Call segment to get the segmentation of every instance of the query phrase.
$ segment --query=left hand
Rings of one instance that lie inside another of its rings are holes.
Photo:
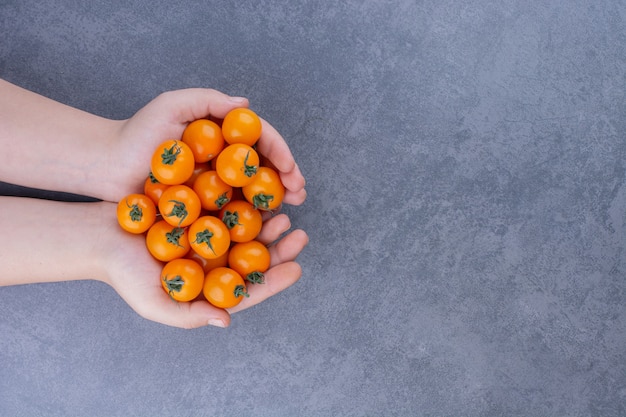
[[[137,112],[134,116],[120,123],[117,136],[111,145],[107,156],[108,176],[110,189],[106,191],[107,200],[116,202],[129,193],[142,191],[143,184],[149,172],[150,160],[155,148],[162,142],[169,139],[180,139],[185,128],[189,123],[197,119],[211,117],[222,119],[231,109],[250,106],[248,100],[240,97],[232,97],[212,89],[191,88],[162,93]],[[284,200],[285,204],[300,205],[306,199],[305,180],[287,144],[280,134],[266,121],[262,119],[262,134],[257,144],[257,148],[260,154],[272,163],[277,170],[286,189]]]

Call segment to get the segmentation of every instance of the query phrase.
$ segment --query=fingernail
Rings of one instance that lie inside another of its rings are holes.
[[[230,97],[230,101],[234,103],[241,104],[246,101],[246,98],[242,97]]]
[[[208,325],[224,328],[225,327],[225,323],[222,320],[213,318],[208,320]]]

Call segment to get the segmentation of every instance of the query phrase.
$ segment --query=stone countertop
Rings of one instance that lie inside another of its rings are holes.
[[[296,285],[258,306],[234,316],[230,329],[177,330],[142,319],[108,286],[92,281],[0,287],[0,416],[440,416],[622,416],[626,414],[626,182],[626,7],[622,1],[531,2],[427,1],[273,2],[164,1],[102,2],[8,0],[0,6],[0,77],[62,102],[110,118],[127,118],[162,91],[188,87],[208,87],[250,98],[251,106],[285,136],[307,180],[308,199],[302,207],[285,207],[294,227],[307,230],[311,242],[298,259],[304,275]],[[37,191],[1,184],[3,194],[38,195]]]

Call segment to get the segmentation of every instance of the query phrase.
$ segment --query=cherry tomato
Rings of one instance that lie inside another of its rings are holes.
[[[208,259],[218,258],[228,251],[230,244],[230,238],[228,229],[221,220],[213,216],[202,216],[191,224],[188,231],[190,244],[194,251],[200,255]]]
[[[242,188],[243,193],[247,201],[251,203],[256,208],[264,210],[273,210],[279,207],[282,203],[285,193],[285,188],[281,181],[278,173],[273,168],[263,166],[259,168],[256,175],[251,182]]]
[[[177,258],[181,258],[185,256],[190,249],[188,235],[184,228],[173,226],[163,220],[154,223],[148,230],[146,237],[146,245],[149,251],[154,258],[163,262],[167,262]]]
[[[144,194],[148,196],[154,203],[156,205],[158,205],[158,201],[164,190],[168,188],[169,185],[161,183],[153,176],[151,172],[144,182]]]
[[[119,225],[126,231],[135,234],[139,234],[143,233],[149,229],[155,221],[156,217],[156,208],[154,203],[148,196],[141,194],[131,194],[120,200],[117,206],[117,217]]]
[[[229,252],[228,261],[228,266],[237,272],[248,281],[254,283],[264,283],[264,273],[270,268],[270,253],[267,247],[258,241],[254,240],[248,242],[238,243],[232,246]]]
[[[262,227],[262,216],[260,211],[256,209],[249,202],[242,200],[235,200],[225,205],[220,212],[219,216],[229,230],[231,242],[246,242],[252,240],[257,237]]]
[[[193,154],[188,145],[181,141],[175,140],[167,140],[159,145],[155,150],[151,159],[151,171],[155,178],[161,183],[170,185],[181,184],[188,180],[192,175],[195,165]]]
[[[233,307],[240,303],[244,297],[248,297],[245,282],[239,273],[228,267],[218,267],[206,274],[203,289],[203,293],[206,299],[213,305],[220,308],[228,308]]]
[[[261,135],[262,127],[261,120],[255,112],[247,108],[237,108],[230,111],[223,120],[222,125],[222,133],[227,144],[241,143],[252,146],[257,142]]]
[[[163,219],[173,226],[181,227],[185,227],[193,223],[199,217],[201,210],[200,200],[196,193],[189,187],[185,185],[172,185],[164,191],[158,203],[158,207]]]
[[[190,123],[185,129],[182,136],[182,141],[189,146],[194,156],[196,163],[201,162],[206,162],[217,156],[224,146],[224,140],[220,126],[213,121],[205,119],[199,119]]]
[[[201,266],[195,261],[188,259],[175,259],[165,264],[161,273],[161,285],[171,298],[177,301],[184,302],[190,301],[194,299],[202,293],[205,274]]]
[[[211,211],[218,211],[227,203],[231,200],[233,189],[234,188],[222,181],[217,172],[213,170],[209,170],[200,174],[194,183],[193,189],[199,197],[203,209]]]
[[[229,251],[225,252],[224,254],[217,258],[212,259],[208,259],[200,255],[192,249],[186,254],[185,258],[191,259],[201,265],[206,275],[210,270],[219,267],[223,267],[228,266],[228,259]]]
[[[221,179],[226,183],[234,187],[242,187],[251,182],[259,168],[259,157],[257,152],[249,146],[244,144],[233,144],[228,146],[220,153],[216,159],[216,170]]]

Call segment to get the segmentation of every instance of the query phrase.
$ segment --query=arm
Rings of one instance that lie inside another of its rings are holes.
[[[3,267],[0,277],[0,285],[13,285],[37,282],[47,282],[77,280],[89,277],[104,279],[104,271],[99,262],[102,249],[99,245],[106,232],[103,221],[105,207],[100,203],[64,203],[38,199],[15,197],[0,197],[0,225],[4,238],[0,240],[0,263]]]
[[[209,325],[224,327],[230,324],[230,313],[248,308],[287,288],[298,280],[301,274],[300,266],[294,261],[309,239],[303,231],[295,230],[271,247],[272,263],[270,270],[266,274],[266,284],[249,287],[250,296],[231,311],[219,309],[202,300],[186,303],[174,303],[162,289],[159,278],[163,264],[153,259],[146,249],[144,236],[124,233],[115,221],[116,204],[107,202],[91,203],[69,203],[26,198],[0,197],[0,228],[5,236],[20,237],[0,240],[0,263],[4,266],[0,276],[0,286],[89,279],[99,280],[108,284],[139,314],[145,318],[173,326],[191,328]],[[270,244],[278,239],[290,226],[287,216],[279,215],[267,221],[259,238],[263,243]]]
[[[0,144],[6,155],[0,165],[0,180],[28,187],[102,197],[93,193],[93,185],[97,183],[105,166],[101,157],[105,152],[106,147],[118,134],[122,122],[108,120],[57,102],[4,81],[0,79]]]

